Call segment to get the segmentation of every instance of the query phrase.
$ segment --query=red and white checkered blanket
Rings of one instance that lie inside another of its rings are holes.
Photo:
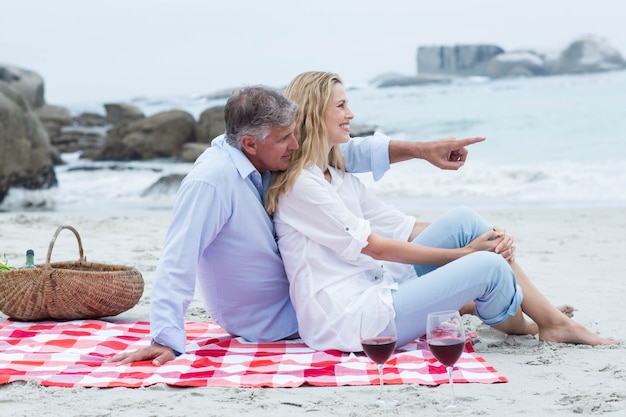
[[[66,322],[45,322],[29,323],[4,320],[0,325],[0,384],[31,380],[46,386],[75,387],[141,387],[161,383],[173,386],[270,387],[367,385],[379,383],[377,368],[366,356],[335,351],[314,351],[298,340],[267,343],[252,343],[231,336],[213,322],[187,322],[186,327],[188,338],[187,353],[159,367],[144,362],[121,366],[103,361],[118,352],[137,349],[150,343],[149,322],[110,322],[98,320],[82,320]],[[385,367],[384,383],[389,384],[410,384],[436,385],[448,382],[445,368],[435,360],[424,341],[416,341],[397,350]],[[454,371],[454,382],[498,383],[508,381],[475,352],[469,342]]]

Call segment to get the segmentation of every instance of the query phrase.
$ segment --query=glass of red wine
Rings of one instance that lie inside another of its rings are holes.
[[[454,393],[453,382],[453,369],[455,364],[462,354],[465,344],[465,335],[464,328],[460,314],[456,311],[442,311],[438,312],[429,313],[427,317],[427,342],[431,352],[437,360],[447,368],[447,370],[451,392],[451,401],[445,409],[466,408],[468,406],[457,401]]]
[[[384,374],[384,364],[390,358],[394,351],[397,343],[397,333],[394,318],[395,314],[391,311],[387,313],[383,313],[374,311],[366,311],[361,315],[360,330],[360,335],[361,345],[365,354],[377,365],[379,376],[379,387],[380,385],[379,397],[376,401],[377,404],[387,406],[395,404],[394,400],[387,399],[383,397]]]

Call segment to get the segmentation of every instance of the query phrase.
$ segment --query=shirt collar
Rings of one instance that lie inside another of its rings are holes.
[[[329,166],[328,169],[331,176],[331,181],[330,185],[335,189],[340,188],[342,184],[344,179],[343,177],[343,173],[337,169]],[[314,174],[324,179],[324,172],[316,164],[310,168]]]
[[[257,170],[246,156],[241,150],[230,145],[224,139],[219,142],[215,144],[220,147],[229,154],[229,155],[240,175],[244,179],[251,175],[250,174]]]

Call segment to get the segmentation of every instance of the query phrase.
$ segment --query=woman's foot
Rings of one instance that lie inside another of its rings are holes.
[[[459,314],[462,316],[466,314],[475,315],[475,303],[474,301],[470,301],[463,306],[459,309]]]
[[[581,324],[567,318],[562,322],[550,327],[539,328],[539,339],[544,341],[562,343],[582,344],[594,346],[599,345],[612,345],[618,343],[614,339],[601,337],[591,331]]]
[[[558,306],[557,309],[562,313],[569,318],[573,318],[575,309],[573,306],[566,304],[564,305]]]
[[[461,316],[468,314],[475,315],[475,305],[474,301],[470,301],[460,308],[459,312]],[[569,318],[573,318],[575,309],[574,307],[568,304],[564,304],[556,307],[562,313]]]

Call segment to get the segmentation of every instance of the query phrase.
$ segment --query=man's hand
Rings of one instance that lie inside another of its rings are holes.
[[[477,137],[458,140],[453,137],[425,142],[405,142],[391,141],[389,147],[389,155],[391,163],[398,162],[414,158],[423,159],[435,166],[441,169],[450,170],[457,170],[464,165],[466,159],[468,154],[466,147],[475,143],[484,141],[486,137]]]
[[[130,363],[151,360],[154,366],[159,366],[175,358],[174,351],[168,347],[155,343],[150,346],[144,347],[136,351],[120,353],[104,361],[108,363],[116,362],[122,365]]]

